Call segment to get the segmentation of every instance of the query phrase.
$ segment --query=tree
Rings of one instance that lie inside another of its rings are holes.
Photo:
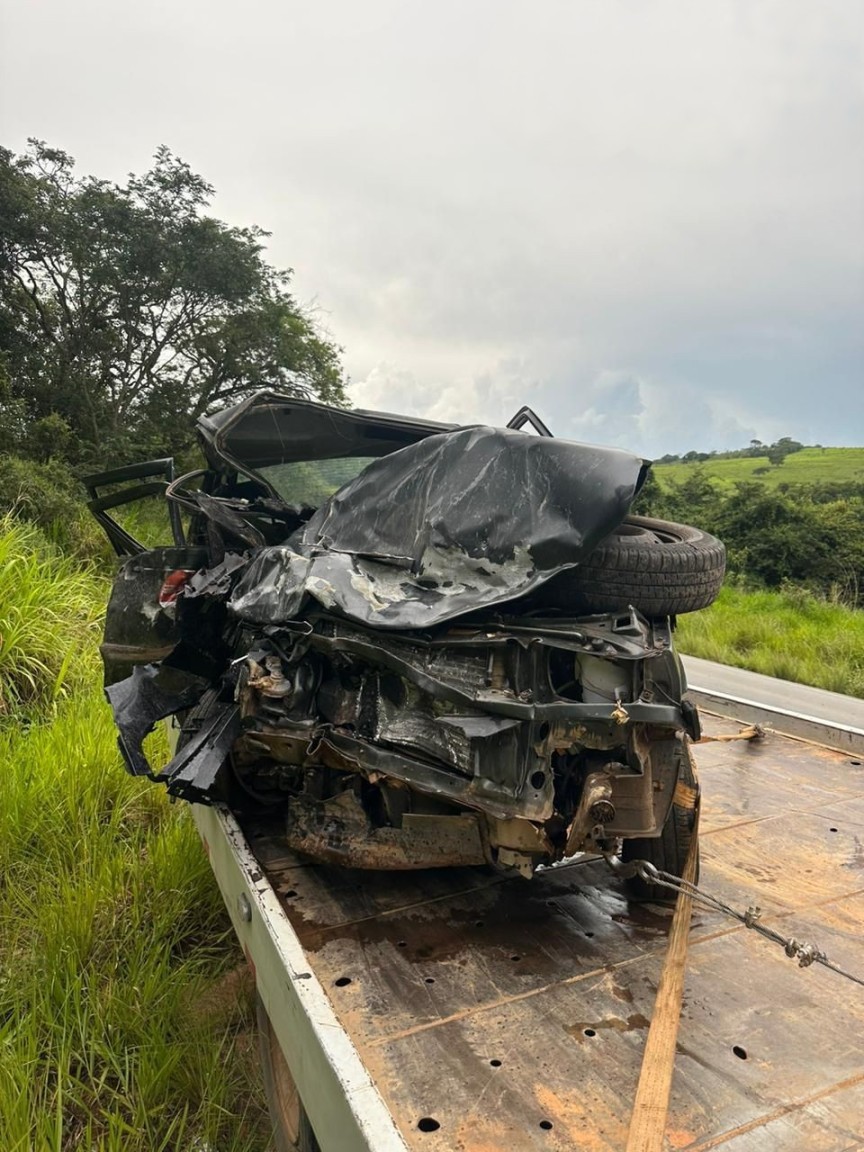
[[[339,351],[288,293],[291,272],[273,269],[263,257],[263,230],[231,227],[205,213],[214,189],[165,147],[157,150],[151,170],[120,185],[91,177],[77,178],[71,156],[32,139],[26,155],[0,150],[0,430],[23,422],[28,440],[43,457],[53,429],[67,428],[66,449],[86,464],[184,447],[193,418],[262,387],[342,403],[345,397]]]
[[[787,456],[802,450],[805,445],[789,437],[782,437],[766,449],[766,454],[769,460],[770,464],[780,466]]]

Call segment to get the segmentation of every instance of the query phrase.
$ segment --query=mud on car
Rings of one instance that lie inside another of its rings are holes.
[[[700,734],[673,639],[675,616],[710,604],[723,581],[723,544],[695,528],[628,515],[650,465],[631,453],[554,438],[528,408],[505,428],[447,426],[388,414],[332,408],[307,400],[263,392],[197,423],[206,467],[175,479],[170,459],[135,465],[90,477],[91,508],[124,561],[113,585],[102,644],[106,686],[128,771],[151,777],[185,800],[279,815],[288,847],[320,861],[362,868],[398,869],[487,864],[524,873],[581,853],[640,858],[679,875],[689,848],[697,786],[688,744]],[[172,540],[147,549],[122,526],[121,505],[150,494],[164,499]],[[142,741],[158,721],[170,716],[179,728],[177,751],[167,765],[150,765]]]

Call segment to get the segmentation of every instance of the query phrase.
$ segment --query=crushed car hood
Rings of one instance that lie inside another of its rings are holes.
[[[561,571],[578,565],[624,518],[648,471],[647,461],[623,451],[481,425],[432,435],[429,426],[403,427],[395,432],[416,440],[376,460],[334,494],[283,544],[259,549],[231,595],[230,608],[241,619],[254,624],[276,624],[297,616],[309,599],[371,628],[421,630],[525,595]],[[372,444],[382,438],[379,415],[363,429]],[[266,462],[271,446],[269,440],[256,459]],[[252,446],[243,445],[244,461],[255,455]]]

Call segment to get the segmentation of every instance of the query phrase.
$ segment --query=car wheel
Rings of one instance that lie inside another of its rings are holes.
[[[321,1152],[299,1094],[295,1081],[277,1039],[269,1016],[259,994],[256,994],[256,1011],[259,1040],[259,1051],[265,1090],[273,1133],[273,1146],[276,1152]]]
[[[699,794],[699,786],[694,763],[689,747],[685,746],[674,797],[660,837],[627,839],[623,841],[622,861],[646,860],[658,869],[679,877],[683,874],[696,826],[696,813]],[[626,881],[631,893],[639,899],[666,903],[676,898],[670,889],[651,884],[636,876]],[[697,852],[695,882],[698,882],[699,872],[698,845]]]
[[[634,516],[628,518],[577,567],[560,574],[546,585],[557,606],[571,608],[581,613],[617,611],[632,605],[649,617],[672,616],[701,609],[711,604],[719,592],[725,572],[726,551],[721,541],[697,528],[656,519]]]

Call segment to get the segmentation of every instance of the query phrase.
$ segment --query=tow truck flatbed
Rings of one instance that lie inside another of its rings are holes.
[[[530,881],[481,869],[372,873],[313,865],[283,849],[278,820],[243,822],[224,809],[196,808],[196,818],[239,939],[254,967],[258,990],[323,1152],[414,1150],[623,1152],[657,982],[663,964],[671,907],[634,903],[603,861],[548,869]],[[864,990],[821,966],[802,971],[775,946],[726,917],[694,907],[684,1001],[665,1147],[696,1152],[848,1152],[864,1148]],[[703,791],[700,886],[740,911],[758,904],[765,922],[788,936],[812,941],[840,966],[861,974],[864,918],[864,765],[860,756],[771,733],[764,740],[706,743],[695,750]],[[709,734],[735,733],[739,725],[720,717],[704,717]]]

